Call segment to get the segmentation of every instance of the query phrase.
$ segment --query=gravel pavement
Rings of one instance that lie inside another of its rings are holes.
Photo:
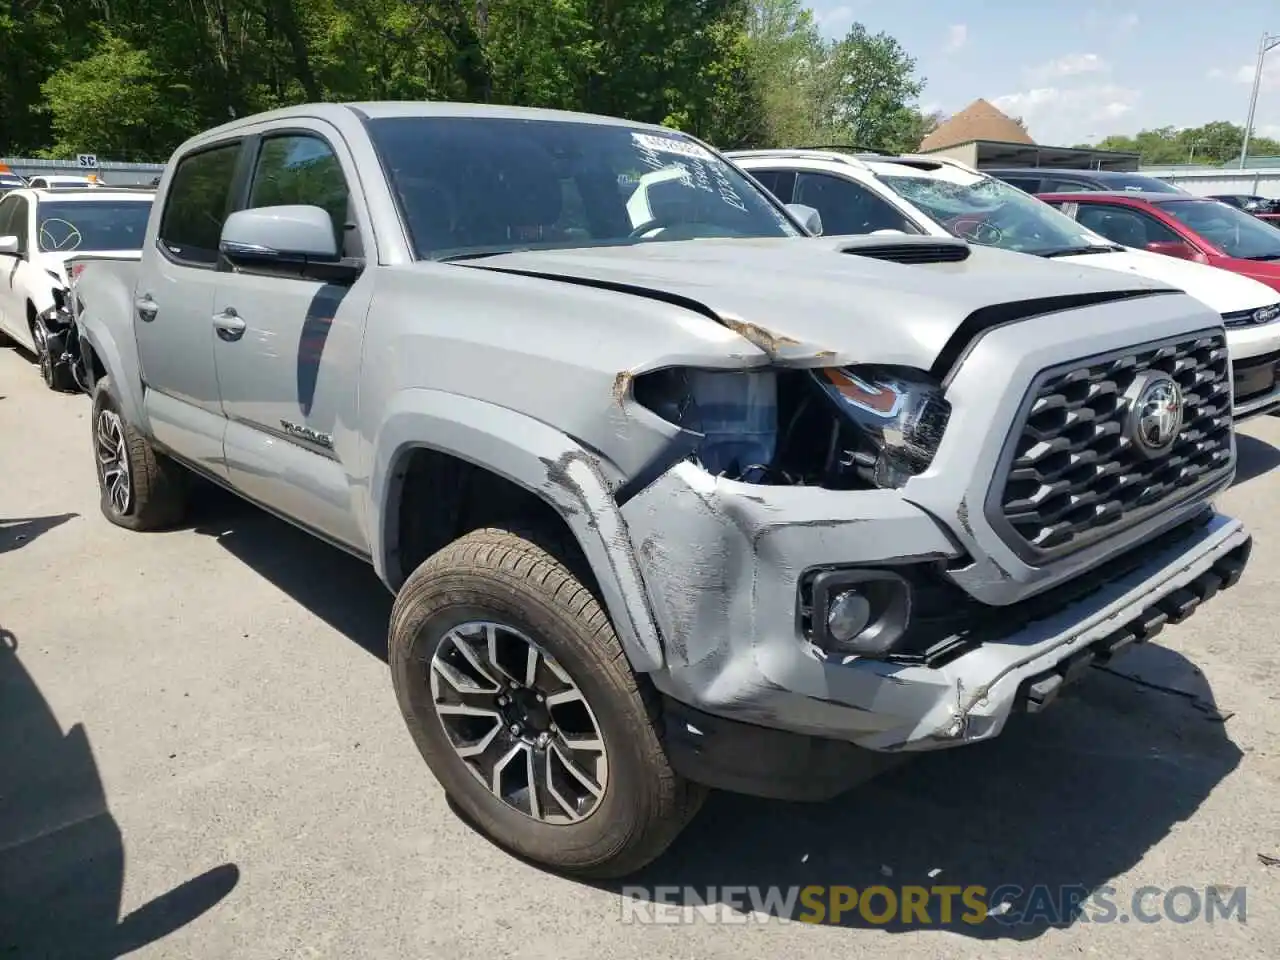
[[[1022,957],[1191,958],[1213,953],[1236,960],[1280,955],[1280,866],[1266,866],[1258,854],[1280,858],[1280,515],[1280,418],[1264,418],[1242,428],[1240,480],[1222,501],[1256,533],[1253,561],[1240,585],[1116,665],[1127,677],[1095,671],[1051,710],[1011,727],[997,742],[925,758],[833,803],[805,807],[715,794],[672,852],[630,883],[682,887],[940,884],[1113,888],[1123,922],[941,924],[936,928],[870,922],[856,912],[817,926],[707,908],[690,923],[640,924],[618,886],[591,886],[551,876],[496,850],[455,815],[419,758],[398,716],[383,656],[390,598],[370,569],[225,494],[209,492],[187,529],[135,535],[108,525],[97,508],[86,397],[50,394],[27,357],[7,347],[0,352],[0,955],[173,958],[467,958],[825,960],[834,957]],[[1145,887],[1247,887],[1247,920],[1139,923],[1127,910],[1135,891]]]

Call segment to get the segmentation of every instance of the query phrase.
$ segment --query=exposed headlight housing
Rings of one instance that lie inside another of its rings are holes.
[[[691,368],[670,368],[643,375],[635,380],[634,390],[637,401],[666,420],[692,435],[693,454],[709,473],[759,483],[766,476],[775,456],[777,444],[778,400],[776,374],[771,370],[747,371],[726,371]]]
[[[930,466],[947,426],[952,409],[937,382],[921,371],[886,367],[858,366],[812,371],[812,376],[824,392],[857,429],[849,444],[841,452],[840,466],[854,470],[866,482],[879,488],[898,488]]]

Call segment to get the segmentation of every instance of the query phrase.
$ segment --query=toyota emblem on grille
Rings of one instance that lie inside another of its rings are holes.
[[[1137,378],[1130,390],[1131,403],[1127,419],[1127,432],[1136,449],[1146,457],[1156,457],[1168,451],[1180,433],[1184,418],[1184,399],[1181,387],[1171,376],[1158,371],[1150,371]]]

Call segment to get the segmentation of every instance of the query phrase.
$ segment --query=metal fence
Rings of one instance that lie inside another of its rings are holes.
[[[1248,168],[1210,168],[1191,169],[1172,167],[1143,167],[1141,173],[1172,183],[1194,195],[1203,196],[1223,194],[1245,194],[1280,199],[1280,167]]]
[[[113,161],[98,159],[96,168],[81,166],[77,160],[54,160],[27,158],[0,158],[0,162],[6,165],[14,172],[25,177],[44,175],[83,175],[96,172],[107,185],[129,186],[148,185],[164,171],[164,164]]]

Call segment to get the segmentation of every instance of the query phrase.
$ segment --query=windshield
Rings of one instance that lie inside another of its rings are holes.
[[[597,246],[706,237],[800,237],[801,231],[765,196],[728,163],[684,135],[581,122],[490,118],[411,117],[374,119],[368,127],[399,204],[419,259],[437,259],[517,250]]]
[[[1104,177],[1098,178],[1107,190],[1182,194],[1186,192],[1172,184],[1152,177],[1135,174],[1125,174],[1109,173]]]
[[[1081,228],[1075,221],[1017,188],[997,179],[952,168],[943,168],[926,175],[880,175],[880,181],[932,218],[949,232],[972,243],[1032,254],[1059,254],[1097,247],[1106,242]]]
[[[152,204],[150,199],[142,200],[124,200],[43,202],[37,206],[37,235],[38,249],[43,252],[102,251],[124,251],[141,250]]]
[[[1280,259],[1280,230],[1273,226],[1233,206],[1213,200],[1166,202],[1160,208],[1231,257],[1246,259]]]

